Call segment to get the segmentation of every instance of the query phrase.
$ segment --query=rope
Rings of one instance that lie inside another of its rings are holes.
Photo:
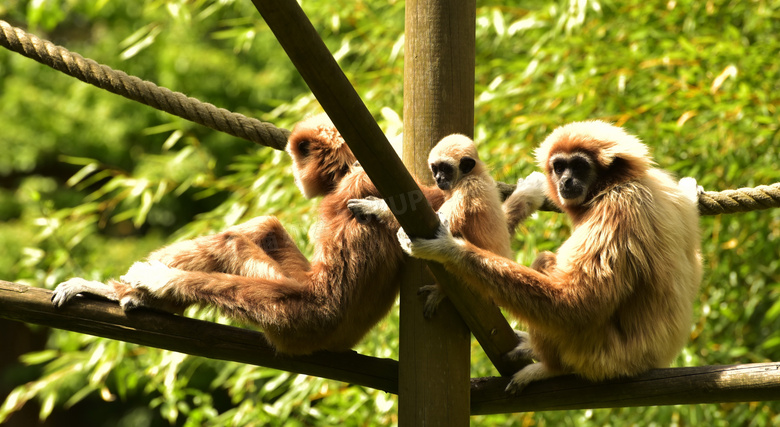
[[[0,20],[0,44],[9,50],[14,51],[82,81],[152,107],[222,132],[265,146],[280,150],[285,148],[290,131],[227,110],[168,89],[93,61],[31,34]]]
[[[227,110],[168,89],[85,58],[64,48],[42,39],[0,20],[0,43],[4,47],[85,82],[133,100],[219,131],[265,146],[280,150],[285,148],[290,131]],[[713,215],[742,212],[780,207],[780,183],[752,188],[744,188],[719,192],[702,192],[699,196],[699,210],[701,215]],[[498,182],[498,187],[503,200],[515,190],[515,185]],[[540,209],[547,211],[560,211],[548,200]]]
[[[715,215],[727,213],[732,213],[743,212],[780,207],[780,183],[775,183],[771,185],[763,185],[753,188],[742,188],[735,190],[727,190],[719,192],[704,192],[699,195],[699,210],[701,215]]]

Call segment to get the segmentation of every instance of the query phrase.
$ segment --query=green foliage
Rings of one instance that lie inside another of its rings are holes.
[[[717,190],[777,182],[779,150],[780,52],[780,0],[663,2],[571,0],[507,2],[479,2],[477,15],[476,134],[482,156],[492,167],[496,178],[508,182],[534,171],[533,147],[556,126],[575,120],[598,118],[618,123],[647,142],[659,165],[680,175],[693,176],[707,189]],[[122,274],[133,261],[166,242],[214,231],[258,215],[277,215],[307,254],[312,252],[306,234],[316,219],[316,204],[302,199],[294,185],[287,156],[201,127],[96,89],[11,52],[0,51],[0,250],[0,278],[49,287],[71,276],[104,279]],[[226,425],[397,424],[397,397],[377,391],[258,367],[199,358],[52,329],[46,348],[21,359],[36,375],[17,385],[0,408],[0,423],[32,398],[39,403],[42,419],[54,412],[88,405],[94,418],[82,420],[88,425]],[[319,107],[251,4],[229,0],[111,2],[104,0],[33,1],[13,0],[0,6],[0,17],[90,58],[208,102],[288,128]],[[690,342],[677,365],[732,364],[780,359],[780,209],[702,219],[705,274]],[[308,1],[301,3],[368,106],[391,136],[401,131],[404,5],[401,1]],[[753,403],[534,413],[472,417],[474,425],[700,425],[770,425],[780,422],[777,403]],[[570,232],[563,216],[542,212],[524,224],[515,244],[518,261],[529,263],[539,250],[554,250]],[[356,348],[362,353],[383,357],[398,357],[398,318],[396,310]],[[496,373],[475,342],[471,367],[474,377]],[[225,322],[216,312],[193,310],[189,315]]]

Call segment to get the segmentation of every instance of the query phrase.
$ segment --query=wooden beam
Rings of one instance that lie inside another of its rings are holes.
[[[673,368],[652,370],[638,377],[618,379],[597,383],[592,383],[571,375],[559,377],[529,384],[517,397],[503,392],[509,380],[505,378],[484,378],[472,380],[471,414],[475,415],[516,412],[647,406],[780,400],[780,362],[735,365]]]
[[[0,280],[0,318],[36,324],[140,344],[214,359],[234,361],[338,380],[398,394],[398,363],[392,360],[369,357],[352,352],[335,353],[320,352],[310,356],[277,356],[260,332],[143,309],[126,313],[115,303],[86,297],[78,298],[64,307],[56,309],[50,303],[51,291]],[[471,379],[471,415],[500,413],[622,407],[780,400],[780,362],[657,369],[637,377],[594,383],[569,375],[530,384],[520,395],[513,396],[503,392],[509,378],[494,377]]]
[[[409,173],[316,31],[296,0],[253,0],[254,4],[280,43],[371,179],[392,207],[406,207],[393,213],[410,236],[433,237],[438,225],[438,219]],[[525,365],[526,361],[508,362],[501,357],[518,344],[516,337],[496,306],[475,295],[439,265],[430,264],[437,281],[441,283],[490,359],[502,375],[510,375]],[[464,97],[458,99],[438,98],[427,102],[434,103],[463,102]],[[445,72],[450,64],[439,63],[440,72]],[[442,127],[440,132],[455,131],[454,127]],[[446,85],[456,83],[443,80],[435,84]],[[460,124],[473,125],[473,117]],[[408,110],[405,115],[414,115],[416,110]],[[438,115],[435,120],[445,120],[445,115]],[[410,58],[408,51],[404,56]],[[423,119],[434,119],[427,116]]]
[[[454,426],[467,426],[469,422],[470,372],[470,336],[468,328],[451,303],[445,301],[440,304],[436,316],[430,320],[423,317],[423,302],[418,293],[419,286],[434,283],[424,261],[410,258],[403,268],[401,285],[400,312],[399,386],[398,410],[399,425]]]
[[[223,325],[150,310],[141,309],[125,312],[115,303],[103,300],[81,297],[60,308],[54,308],[51,303],[52,291],[0,280],[0,318],[36,324],[113,339],[215,359],[240,362],[337,380],[394,393],[398,391],[398,363],[390,359],[382,359],[361,355],[355,352],[320,352],[306,356],[289,356],[277,355],[262,333],[252,330]]]

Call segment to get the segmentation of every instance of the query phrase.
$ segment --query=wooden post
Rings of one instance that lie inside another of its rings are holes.
[[[474,107],[475,26],[476,5],[474,0],[406,0],[404,98],[404,163],[416,177],[431,179],[426,157],[433,145],[446,135],[457,132],[473,137]],[[414,425],[466,426],[469,422],[470,354],[468,328],[448,300],[441,305],[435,317],[429,321],[423,318],[422,300],[417,294],[419,287],[431,283],[432,279],[424,264],[413,259],[406,265],[401,288],[399,377],[399,425]]]

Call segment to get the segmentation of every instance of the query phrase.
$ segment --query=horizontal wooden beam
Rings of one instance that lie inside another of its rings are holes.
[[[572,375],[559,377],[530,384],[520,394],[513,396],[503,391],[510,379],[504,378],[481,378],[472,380],[471,415],[519,412],[625,407],[780,400],[780,362],[735,365],[672,368],[652,370],[638,377],[618,379],[596,383],[592,383]]]
[[[7,319],[57,328],[215,359],[233,361],[337,380],[394,393],[398,392],[398,361],[371,357],[352,352],[320,352],[306,356],[290,356],[278,355],[260,332],[144,309],[124,312],[117,303],[85,297],[77,298],[60,308],[54,308],[50,302],[52,291],[0,280],[0,317]]]
[[[251,364],[337,380],[394,393],[398,393],[398,364],[395,360],[370,357],[353,352],[321,352],[308,356],[278,356],[260,332],[143,309],[125,313],[116,303],[86,297],[78,298],[61,308],[54,308],[50,302],[52,291],[0,280],[0,318],[42,325],[210,358]],[[529,384],[523,392],[515,396],[503,392],[510,379],[503,377],[475,378],[471,385],[471,415],[502,413],[623,407],[780,400],[780,362],[734,365],[657,369],[637,377],[594,383],[569,375]]]

